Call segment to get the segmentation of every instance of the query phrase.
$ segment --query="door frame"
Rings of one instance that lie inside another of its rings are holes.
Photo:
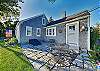
[[[65,40],[66,41],[66,44],[70,44],[68,43],[68,30],[69,28],[68,28],[68,25],[74,24],[77,23],[77,25],[78,26],[77,29],[78,29],[78,42],[77,45],[79,46],[79,21],[75,21],[75,22],[68,23],[66,24],[66,32],[65,33],[66,33],[66,39]],[[75,26],[76,26],[76,25]],[[76,28],[76,27],[75,28]]]

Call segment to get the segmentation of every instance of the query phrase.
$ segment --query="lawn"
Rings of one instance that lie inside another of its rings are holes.
[[[33,67],[32,66],[28,61],[26,57],[21,53],[21,48],[17,46],[15,46],[3,47],[4,43],[2,42],[0,42],[0,71],[33,71]]]

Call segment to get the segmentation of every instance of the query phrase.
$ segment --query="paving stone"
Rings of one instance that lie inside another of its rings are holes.
[[[57,68],[57,66],[64,66],[58,63],[56,63],[59,58],[55,56],[55,57],[50,53],[37,50],[28,48],[27,49],[23,49],[23,53],[28,57],[30,62],[34,67],[37,71],[49,71],[48,67],[52,68],[55,64],[55,67],[51,70],[54,71],[67,71],[70,69],[68,67],[64,68],[60,67],[61,68]],[[78,57],[80,56],[76,57],[79,59],[74,59],[76,60],[72,62],[75,64],[77,63],[78,66],[82,67],[82,59],[81,61]],[[72,65],[70,71],[84,71],[84,70],[78,67],[74,66],[72,68]],[[61,64],[69,65],[69,60],[66,60],[66,61]],[[88,70],[93,68],[89,67],[89,65],[85,64],[84,64],[86,68],[90,68]],[[70,56],[69,59],[71,58]]]

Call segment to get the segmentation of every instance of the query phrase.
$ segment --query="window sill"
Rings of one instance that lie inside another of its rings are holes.
[[[57,35],[45,35],[48,36],[52,36],[52,37]]]
[[[39,37],[42,35],[35,35]]]

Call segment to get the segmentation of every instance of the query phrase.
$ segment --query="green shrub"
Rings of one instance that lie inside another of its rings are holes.
[[[96,45],[95,50],[95,51],[100,52],[100,45]]]
[[[13,37],[9,39],[5,42],[6,45],[13,44],[17,44],[17,39],[14,37]]]

